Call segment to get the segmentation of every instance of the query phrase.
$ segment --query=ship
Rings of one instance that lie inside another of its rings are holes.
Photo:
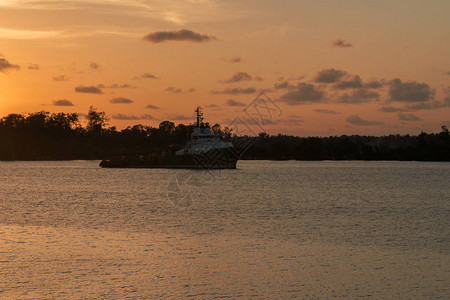
[[[100,162],[100,166],[104,168],[163,168],[186,169],[236,169],[236,165],[239,159],[239,154],[234,148],[232,142],[223,140],[217,133],[212,132],[209,124],[203,122],[204,118],[202,109],[200,106],[195,109],[196,115],[196,122],[192,131],[190,138],[183,147],[171,147],[162,153],[157,154],[126,156],[112,156],[106,157]]]

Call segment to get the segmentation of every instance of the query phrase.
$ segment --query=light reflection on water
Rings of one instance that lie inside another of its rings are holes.
[[[450,163],[392,162],[286,162],[240,161],[237,170],[211,171],[148,169],[101,169],[95,161],[74,161],[70,162],[0,162],[0,298],[125,298],[191,297],[210,298],[286,298],[291,297],[314,298],[345,297],[412,298],[449,297],[450,251],[449,227],[450,219]]]

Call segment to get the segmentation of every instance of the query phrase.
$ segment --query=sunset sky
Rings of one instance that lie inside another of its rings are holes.
[[[227,126],[244,113],[245,109],[262,90],[279,110],[267,117],[261,128],[271,134],[283,133],[304,136],[314,135],[369,134],[373,135],[439,132],[442,124],[450,125],[450,0],[283,0],[279,1],[257,0],[37,0],[0,0],[0,117],[13,113],[29,113],[38,111],[86,113],[91,105],[107,113],[111,125],[121,128],[138,123],[155,126],[165,120],[186,124],[194,121],[196,105],[204,106],[206,121]]]

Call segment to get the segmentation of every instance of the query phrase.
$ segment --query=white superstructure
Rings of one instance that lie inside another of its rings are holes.
[[[176,150],[176,155],[195,155],[205,153],[212,150],[217,149],[222,149],[233,148],[233,144],[230,142],[223,141],[218,134],[212,133],[210,127],[203,123],[203,114],[200,107],[196,108],[197,117],[197,121],[195,125],[193,133],[191,135],[191,139],[186,143],[185,147],[177,151]]]

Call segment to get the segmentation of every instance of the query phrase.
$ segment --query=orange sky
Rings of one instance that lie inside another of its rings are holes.
[[[245,123],[251,110],[255,108],[253,101],[262,90],[275,110],[270,115],[259,106],[262,117],[254,131],[300,135],[374,134],[438,132],[441,125],[450,124],[450,0],[421,1],[417,0],[376,1],[370,0],[291,0],[279,1],[257,0],[166,0],[162,1],[140,0],[0,0],[0,117],[12,113],[29,113],[38,111],[86,113],[91,104],[111,116],[110,124],[121,128],[138,123],[155,126],[164,120],[187,123],[194,121],[196,105],[204,105],[206,121],[233,126],[238,118]]]

